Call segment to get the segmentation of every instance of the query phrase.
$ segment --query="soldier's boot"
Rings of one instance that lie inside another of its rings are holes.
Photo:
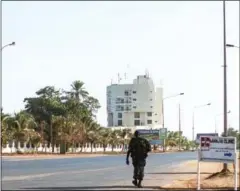
[[[143,180],[139,180],[137,186],[138,188],[142,188],[142,183],[141,185],[142,181]]]
[[[134,186],[135,186],[139,185],[137,183],[137,179],[134,179],[132,182]]]

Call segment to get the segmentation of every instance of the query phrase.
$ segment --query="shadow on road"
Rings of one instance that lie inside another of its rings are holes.
[[[133,190],[139,189],[137,188],[133,186],[127,185],[115,185],[113,186],[92,186],[74,187],[44,187],[26,188],[23,189],[27,190],[43,190],[41,191],[48,190],[89,190],[87,189],[92,190],[94,189],[99,190],[116,189],[120,190],[122,189],[129,190]],[[139,190],[173,190],[186,190],[188,191],[195,190],[197,189],[180,188],[162,188],[158,186],[143,186],[143,188],[139,188],[140,189]]]
[[[147,174],[197,174],[197,172],[152,172],[154,173],[148,172],[150,173],[144,173]],[[211,174],[213,173],[207,172],[201,172],[201,174]]]

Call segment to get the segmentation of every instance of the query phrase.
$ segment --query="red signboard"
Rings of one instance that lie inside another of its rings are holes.
[[[204,150],[209,150],[211,139],[210,137],[201,137],[201,141],[200,139],[201,143],[201,149]]]

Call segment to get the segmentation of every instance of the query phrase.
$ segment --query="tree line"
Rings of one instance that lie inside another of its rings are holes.
[[[117,145],[127,145],[132,135],[131,129],[117,130],[112,130],[109,128],[102,127],[96,120],[96,114],[100,106],[99,100],[95,98],[86,90],[82,81],[77,80],[71,84],[69,90],[59,89],[53,86],[47,86],[36,91],[36,95],[33,97],[28,97],[24,99],[25,108],[19,112],[12,115],[5,113],[1,107],[1,137],[2,145],[6,145],[7,143],[12,141],[21,143],[26,142],[35,146],[39,146],[40,143],[44,144],[59,145],[63,143],[70,147],[74,147],[78,146],[83,147],[86,143],[90,143],[91,152],[96,145],[97,144],[101,144],[104,149],[109,145],[111,145],[112,149]],[[194,143],[190,141],[185,137],[176,132],[169,131],[166,141],[166,146],[174,147],[180,144],[182,148],[189,149]],[[52,147],[52,152],[54,152],[54,147]]]
[[[26,142],[35,145],[43,144],[47,143],[53,145],[58,145],[63,142],[71,146],[75,146],[79,143],[82,148],[85,143],[91,143],[91,149],[97,144],[102,144],[104,148],[110,143],[113,147],[118,144],[123,144],[123,140],[130,132],[129,130],[119,131],[111,131],[110,129],[102,127],[96,122],[96,113],[100,107],[100,103],[96,98],[92,97],[84,87],[84,83],[81,81],[74,81],[71,85],[69,90],[59,89],[53,86],[47,86],[36,91],[36,96],[32,97],[28,97],[24,99],[25,106],[24,110],[21,111],[12,115],[1,112],[2,137],[1,135],[2,145],[13,140],[16,142]],[[53,151],[54,153],[54,147],[52,147]]]

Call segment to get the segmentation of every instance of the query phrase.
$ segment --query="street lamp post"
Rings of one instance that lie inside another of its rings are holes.
[[[217,117],[224,115],[223,114],[222,112],[221,114],[215,115],[215,133],[217,133]],[[229,113],[227,114],[231,113],[230,109],[227,113]]]
[[[179,102],[179,109],[178,107],[179,111],[179,151],[181,151],[181,106]]]
[[[224,133],[224,137],[228,136],[227,135],[227,72],[226,55],[226,22],[226,13],[225,4],[225,0],[223,2],[223,62],[224,60],[223,67],[223,100],[224,98],[223,105],[223,115]],[[222,172],[227,172],[228,170],[227,163],[224,163]]]
[[[230,47],[231,49],[231,47],[236,48],[240,48],[240,47],[232,44],[226,44],[226,47]]]
[[[211,104],[212,103],[207,103],[207,104],[196,106],[193,108],[192,121],[192,140],[194,143],[195,131],[195,109],[201,108],[206,106],[210,106]]]
[[[162,128],[165,128],[164,113],[164,100],[171,98],[173,98],[179,96],[184,95],[184,93],[178,93],[180,94],[171,95],[173,96],[168,96],[162,99]],[[165,152],[165,138],[163,141],[163,152]]]
[[[7,44],[2,47],[1,50],[1,51],[5,48],[9,46],[15,46],[17,44],[14,42]]]

